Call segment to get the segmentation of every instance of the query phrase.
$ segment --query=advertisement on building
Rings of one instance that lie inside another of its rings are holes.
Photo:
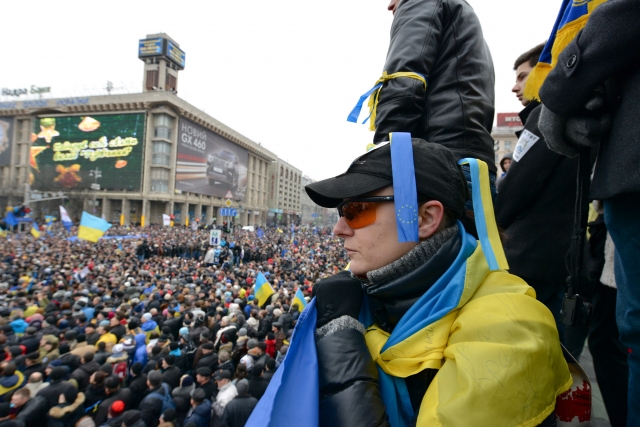
[[[176,180],[175,190],[218,197],[226,197],[229,191],[232,195],[233,200],[243,200],[247,185],[248,151],[217,134],[181,117],[179,121],[177,155]]]
[[[6,166],[10,166],[11,162],[12,144],[13,122],[13,117],[2,117],[0,120],[0,167]]]
[[[519,127],[523,126],[522,122],[519,116],[519,113],[497,113],[497,127]]]
[[[30,154],[30,164],[31,168],[30,181],[32,188],[37,190],[50,191],[90,189],[94,183],[102,189],[120,191],[140,191],[141,185],[146,117],[143,113],[131,114],[51,117],[41,117],[35,120],[35,128],[31,138],[33,142]]]

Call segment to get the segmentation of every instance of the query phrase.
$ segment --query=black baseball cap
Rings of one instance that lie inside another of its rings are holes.
[[[458,218],[463,215],[465,202],[471,198],[466,179],[452,152],[442,145],[428,142],[417,138],[412,138],[413,157],[418,197],[422,200],[437,200],[456,214]],[[335,177],[313,183],[305,187],[306,192],[315,203],[322,207],[331,208],[336,207],[345,199],[363,195],[380,189],[393,184],[390,144],[387,143],[355,159],[346,172]]]
[[[214,380],[218,381],[222,379],[231,379],[231,372],[225,369],[219,369],[219,370],[215,372],[214,379]]]

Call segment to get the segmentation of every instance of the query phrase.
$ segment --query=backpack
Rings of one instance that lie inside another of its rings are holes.
[[[112,373],[120,378],[121,382],[125,381],[128,375],[128,362],[126,361],[122,361],[117,363],[113,364]]]
[[[171,396],[171,392],[170,388],[167,383],[162,383],[162,386],[165,392],[164,396],[157,392],[150,393],[143,401],[144,402],[152,396],[156,398],[161,399],[162,405],[161,413],[164,413],[168,409],[175,409],[176,407],[175,403]]]

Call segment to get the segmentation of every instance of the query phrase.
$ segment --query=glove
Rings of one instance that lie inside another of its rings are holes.
[[[358,320],[361,307],[363,295],[362,284],[358,279],[352,277],[350,271],[343,271],[335,275],[320,281],[313,287],[312,296],[316,296],[317,317],[316,328],[320,328],[333,320],[346,315]]]
[[[577,156],[581,148],[590,147],[597,145],[611,126],[611,118],[610,114],[603,114],[598,116],[588,115],[579,115],[565,118],[554,113],[543,104],[538,125],[541,132],[545,138],[548,146],[551,150],[568,157],[573,157]],[[604,96],[602,90],[596,90],[593,96],[585,105],[585,110],[593,112],[601,108],[604,103]]]

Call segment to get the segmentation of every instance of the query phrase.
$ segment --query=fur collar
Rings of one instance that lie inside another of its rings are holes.
[[[55,406],[49,410],[49,414],[51,417],[59,419],[70,413],[74,412],[77,408],[84,404],[85,399],[85,395],[81,392],[79,392],[77,397],[74,403],[63,407],[59,406]]]

